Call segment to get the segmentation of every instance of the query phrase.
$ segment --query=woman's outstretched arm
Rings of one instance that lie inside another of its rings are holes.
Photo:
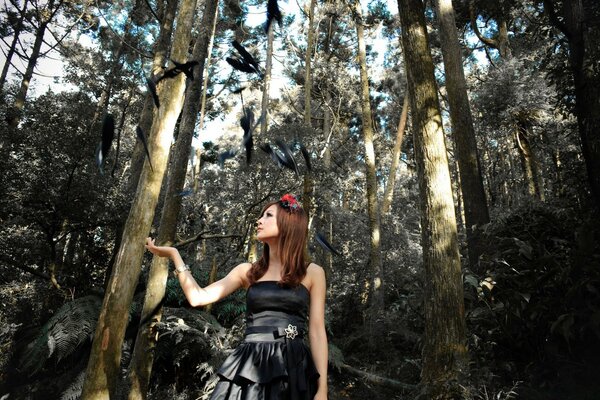
[[[318,383],[318,390],[315,396],[314,400],[327,400],[327,392],[328,344],[325,327],[325,316],[326,280],[323,268],[314,264],[310,264],[308,272],[311,278],[310,297],[309,336],[312,357],[316,367],[320,375]]]
[[[145,247],[152,253],[161,257],[168,257],[173,261],[176,271],[182,271],[177,274],[179,282],[188,301],[193,307],[202,306],[213,303],[227,296],[244,285],[246,273],[251,265],[248,263],[241,264],[235,267],[228,275],[221,279],[204,288],[200,287],[189,270],[185,268],[185,265],[177,249],[169,246],[156,246],[153,239],[147,238]]]

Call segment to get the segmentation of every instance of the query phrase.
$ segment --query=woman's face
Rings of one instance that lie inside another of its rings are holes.
[[[278,210],[277,206],[273,204],[265,210],[263,214],[257,222],[257,239],[263,242],[266,240],[276,238],[279,234],[279,230],[277,224],[277,214]]]

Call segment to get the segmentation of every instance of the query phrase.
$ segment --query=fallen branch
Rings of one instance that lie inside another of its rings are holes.
[[[411,391],[416,389],[416,385],[404,383],[399,381],[384,377],[360,370],[349,365],[341,362],[340,366],[343,370],[351,374],[359,377],[373,384],[384,386],[392,389],[401,390]]]

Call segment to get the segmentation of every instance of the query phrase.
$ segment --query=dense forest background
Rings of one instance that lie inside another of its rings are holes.
[[[167,266],[143,251],[143,238],[149,235],[177,246],[199,282],[204,286],[261,252],[253,232],[262,204],[289,192],[298,194],[311,215],[309,254],[328,274],[326,321],[330,345],[330,399],[598,399],[600,344],[600,5],[596,0],[400,0],[396,3],[337,1],[281,2],[281,16],[275,1],[161,0],[111,2],[100,0],[7,0],[0,9],[0,32],[4,61],[0,87],[0,398],[4,399],[60,399],[95,398],[91,392],[106,390],[112,398],[207,399],[215,382],[215,370],[243,335],[245,294],[242,290],[209,308],[191,309]],[[48,63],[58,60],[63,67],[48,84]],[[258,63],[253,66],[232,43],[236,39]],[[296,158],[296,171],[273,160],[289,160],[286,149]],[[336,252],[320,247],[317,237],[327,238]],[[110,341],[94,340],[108,331],[117,332]],[[245,150],[251,137],[254,149],[249,162]],[[272,155],[259,149],[267,144],[276,150]],[[174,64],[188,62],[192,73]]]

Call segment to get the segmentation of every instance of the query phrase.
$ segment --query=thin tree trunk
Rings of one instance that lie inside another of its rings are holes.
[[[21,82],[20,88],[18,92],[8,118],[8,125],[11,129],[15,129],[20,122],[30,82],[32,78],[36,64],[40,55],[43,39],[49,20],[47,20],[40,23],[40,25],[36,32],[35,40],[25,73]]]
[[[314,16],[316,0],[310,0],[310,6],[308,16],[308,27],[307,48],[305,56],[305,104],[304,121],[306,125],[311,126],[311,100],[312,82],[311,65],[314,43]]]
[[[308,27],[307,48],[305,56],[305,99],[304,122],[308,127],[312,127],[311,106],[312,77],[311,70],[311,65],[314,43],[314,22],[313,24],[316,0],[310,0],[310,3],[308,15]],[[309,228],[313,219],[312,210],[312,199],[314,187],[313,176],[309,173],[304,174],[303,191],[303,207],[309,218]],[[309,235],[311,235],[312,230],[309,230]]]
[[[472,268],[476,265],[481,251],[473,227],[483,225],[489,222],[489,212],[482,179],[480,163],[472,117],[468,96],[461,51],[459,43],[454,11],[451,0],[435,0],[440,27],[440,38],[444,64],[449,107],[453,134],[460,177],[460,188],[462,192],[469,258],[469,262]],[[508,46],[503,46],[503,51],[507,51]]]
[[[214,33],[210,39],[205,66],[203,73],[202,98],[201,102],[199,119],[198,124],[198,132],[201,133],[203,129],[204,125],[206,107],[207,91],[209,80],[209,71],[210,67],[212,50],[214,42]],[[199,186],[199,180],[202,164],[201,156],[202,154],[202,146],[198,145],[193,156],[194,158],[194,164],[192,176],[193,187],[193,191],[197,193]]]
[[[425,294],[424,298],[425,332],[421,381],[428,399],[448,399],[460,396],[462,382],[467,366],[466,333],[460,258],[458,248],[456,221],[452,191],[432,58],[430,53],[423,4],[420,0],[398,0],[402,32],[402,41],[411,99],[414,143],[420,192],[421,225],[424,266]]]
[[[352,5],[356,24],[358,47],[358,57],[360,65],[361,89],[362,124],[363,135],[365,144],[365,156],[367,203],[370,235],[369,274],[369,310],[366,321],[370,334],[370,338],[375,339],[380,336],[382,332],[381,327],[383,315],[384,301],[383,275],[380,250],[380,219],[377,192],[376,161],[373,140],[374,135],[370,100],[366,54],[366,47],[364,37],[361,4],[356,0]]]
[[[261,137],[264,138],[268,129],[268,116],[269,94],[271,75],[273,51],[274,35],[274,27],[275,23],[274,22],[270,24],[268,32],[267,51],[266,63],[265,70],[265,74],[263,78],[263,92],[261,108]]]
[[[209,275],[209,280],[207,284],[208,285],[209,285],[217,281],[218,265],[216,260],[216,256],[213,256],[210,274]],[[211,313],[213,307],[212,303],[205,306],[205,310],[207,313]]]
[[[13,40],[6,56],[6,61],[3,67],[2,72],[0,76],[0,91],[2,91],[7,78],[7,74],[11,64],[13,56],[15,52],[17,44],[19,41],[19,36],[23,27],[23,21],[25,18],[25,14],[29,0],[25,0],[23,4],[23,8],[20,12],[20,16],[19,20],[14,28],[13,36]]]
[[[161,106],[156,113],[150,136],[150,146],[153,169],[145,162],[136,194],[124,229],[123,236],[104,299],[101,312],[97,324],[82,393],[82,400],[116,398],[120,369],[121,349],[129,314],[129,309],[139,277],[144,249],[144,240],[150,230],[164,174],[167,166],[170,146],[176,122],[182,107],[185,87],[185,74],[180,74],[175,78],[162,81],[163,89],[160,94]],[[180,8],[171,57],[176,60],[182,62],[186,60],[196,2],[195,0],[183,0]]]
[[[195,45],[192,58],[200,63],[194,69],[195,79],[187,90],[180,127],[175,146],[160,223],[158,235],[158,242],[162,245],[172,245],[175,238],[177,223],[181,208],[181,198],[178,194],[183,190],[192,140],[202,94],[202,74],[210,40],[214,33],[218,8],[218,0],[209,0],[206,4],[200,28],[200,32]],[[154,324],[160,321],[162,313],[162,300],[165,294],[168,272],[168,258],[154,256],[149,274],[142,316],[142,321],[148,321],[139,328],[130,366],[129,377],[131,388],[128,399],[133,400],[146,398],[153,360],[153,350],[156,345],[155,336],[152,331]]]
[[[401,148],[405,129],[408,117],[409,99],[408,93],[405,93],[402,110],[397,130],[396,142],[393,150],[392,161],[390,168],[388,181],[384,192],[381,210],[382,215],[385,215],[389,210],[393,196],[394,187],[401,153]]]
[[[541,177],[539,171],[538,162],[534,154],[528,139],[527,132],[527,127],[522,124],[518,124],[515,134],[518,149],[521,156],[523,171],[528,190],[529,195],[536,198],[541,201],[544,201],[543,186],[541,182]]]

